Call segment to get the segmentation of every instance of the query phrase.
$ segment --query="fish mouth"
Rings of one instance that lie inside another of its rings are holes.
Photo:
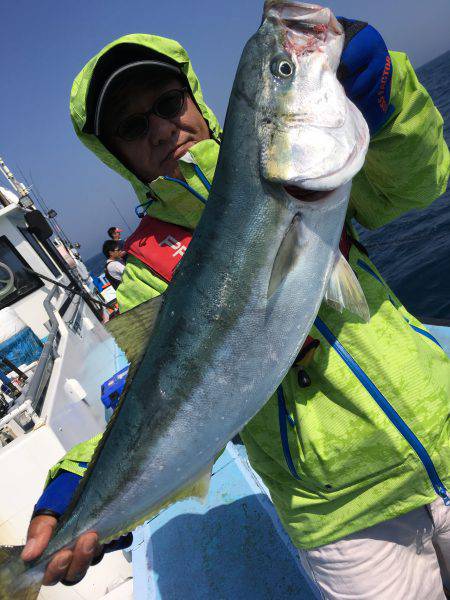
[[[334,189],[325,191],[321,191],[309,190],[298,187],[291,185],[284,185],[283,188],[287,194],[295,199],[303,202],[312,203],[318,202],[324,199],[330,195],[335,191]]]
[[[264,5],[263,14],[264,18],[277,15],[277,17],[288,21],[295,20],[301,20],[305,23],[311,21],[315,24],[319,21],[327,24],[331,10],[320,5],[316,4],[305,3],[298,0],[266,0]]]
[[[344,30],[330,9],[316,4],[308,4],[295,0],[266,0],[262,19],[271,23],[282,32],[280,42],[283,49],[295,61],[302,60],[304,56],[314,53],[325,53],[331,67],[337,70],[344,43]]]
[[[296,0],[266,0],[263,12],[263,17],[281,24],[292,33],[300,35],[308,35],[316,37],[320,41],[326,41],[328,36],[328,32],[339,35],[344,32],[330,9],[316,4],[309,4]]]
[[[309,179],[305,179],[304,184],[305,190],[318,192],[326,190],[331,190],[329,186],[338,187],[333,185],[337,179],[341,185],[353,178],[357,171],[354,168],[355,163],[358,163],[358,159],[359,147],[356,143],[345,163],[335,169],[323,174],[323,175]]]
[[[308,177],[306,173],[300,177],[294,178],[281,182],[287,193],[297,199],[307,202],[314,202],[321,199],[324,194],[326,195],[354,178],[363,165],[365,157],[365,152],[361,152],[361,145],[357,142],[352,149],[345,162],[333,169],[317,175]]]

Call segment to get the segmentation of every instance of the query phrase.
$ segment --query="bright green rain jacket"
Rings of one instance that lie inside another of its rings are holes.
[[[275,394],[241,433],[252,465],[266,483],[282,522],[297,547],[306,549],[323,545],[436,500],[441,485],[450,485],[449,401],[450,395],[450,361],[424,328],[398,301],[368,257],[352,246],[349,260],[364,290],[372,317],[369,324],[363,324],[346,310],[342,315],[323,305],[310,336],[321,341],[307,368],[312,385],[300,389],[296,371],[293,367],[281,386],[284,393]],[[354,178],[348,221],[353,217],[365,227],[376,228],[414,208],[423,208],[445,191],[449,168],[449,152],[442,135],[442,119],[424,88],[420,85],[405,54],[392,52],[393,74],[391,101],[396,109],[393,117],[372,140],[363,170]],[[219,123],[203,101],[200,86],[185,51],[176,42],[154,36],[135,34],[116,40],[89,62],[74,82],[71,99],[71,113],[77,135],[102,161],[129,180],[143,204],[149,188],[122,166],[93,135],[82,132],[86,122],[86,95],[98,59],[117,44],[132,43],[158,51],[176,61],[186,75],[195,98],[214,136],[190,149],[208,180],[212,181],[218,154]],[[158,199],[147,212],[156,218],[194,229],[204,206],[195,196],[180,185],[160,178],[150,185]],[[164,291],[167,284],[132,256],[128,261],[117,295],[122,312]],[[61,468],[82,474],[79,461],[88,461],[99,437],[73,449],[49,474],[53,478]],[[180,163],[186,182],[203,197],[208,194],[189,163]]]

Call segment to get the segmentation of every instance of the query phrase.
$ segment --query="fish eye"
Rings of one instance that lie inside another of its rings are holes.
[[[285,58],[279,59],[280,58],[273,60],[271,66],[271,70],[274,75],[278,77],[284,78],[288,78],[292,76],[294,72],[294,67],[293,63]]]

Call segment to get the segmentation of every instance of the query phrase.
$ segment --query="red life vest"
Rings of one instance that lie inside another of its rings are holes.
[[[149,216],[144,216],[135,232],[125,242],[124,250],[137,258],[167,282],[171,281],[175,269],[185,252],[192,238],[193,232],[183,227],[162,221]]]

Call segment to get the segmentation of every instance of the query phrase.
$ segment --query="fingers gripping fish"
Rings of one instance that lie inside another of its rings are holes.
[[[72,503],[61,519],[46,552],[33,563],[23,563],[19,557],[21,548],[0,548],[0,600],[36,598],[45,568],[54,552],[72,546],[83,531],[96,530],[102,544],[128,531],[178,498],[206,493],[211,463],[224,445],[258,412],[284,378],[309,332],[325,294],[340,310],[344,304],[367,319],[367,307],[352,271],[337,251],[347,209],[352,178],[363,165],[369,137],[366,123],[356,108],[350,103],[336,77],[345,34],[329,10],[297,2],[270,2],[266,3],[263,24],[244,49],[231,94],[217,170],[208,202],[193,239],[163,300],[150,301],[113,320],[109,327],[133,364],[121,400]]]

